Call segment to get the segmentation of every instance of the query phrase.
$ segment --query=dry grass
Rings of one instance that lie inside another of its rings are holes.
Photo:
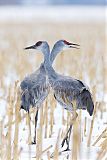
[[[70,157],[75,160],[78,159],[81,154],[80,145],[84,138],[86,138],[89,147],[96,144],[101,141],[102,145],[100,146],[100,150],[101,149],[97,155],[97,160],[102,159],[105,155],[107,140],[107,136],[103,137],[103,142],[102,139],[102,135],[106,131],[93,136],[95,137],[93,143],[92,140],[93,132],[95,128],[94,123],[97,119],[102,120],[104,114],[107,110],[106,105],[107,105],[104,101],[104,96],[107,91],[107,87],[106,83],[107,77],[107,70],[106,66],[107,58],[105,52],[105,44],[106,42],[104,28],[105,28],[104,23],[92,22],[94,23],[74,23],[70,22],[65,24],[64,22],[58,23],[47,23],[36,21],[38,22],[22,23],[11,22],[9,23],[0,23],[0,45],[1,43],[0,52],[0,95],[0,101],[6,101],[6,113],[4,117],[0,118],[0,159],[10,160],[14,159],[15,160],[21,159],[21,155],[24,149],[19,146],[19,126],[26,118],[26,125],[29,129],[29,133],[25,133],[28,137],[27,145],[31,141],[32,135],[32,126],[30,126],[30,121],[26,113],[22,111],[22,112],[19,111],[20,103],[19,85],[21,80],[29,73],[35,71],[43,59],[42,55],[36,54],[28,54],[22,49],[30,44],[34,43],[39,40],[47,40],[52,47],[56,40],[65,39],[81,44],[81,50],[71,50],[65,51],[56,58],[54,65],[55,70],[63,74],[72,76],[81,79],[87,83],[90,87],[92,91],[93,95],[94,102],[97,102],[96,107],[91,123],[92,125],[84,115],[84,122],[82,125],[81,118],[81,112],[74,126],[72,137],[72,150]],[[55,116],[56,103],[53,99],[53,95],[49,95],[49,96],[40,109],[39,124],[37,131],[37,144],[35,148],[36,159],[42,159],[45,152],[48,160],[50,160],[50,151],[51,145],[46,146],[44,150],[42,145],[44,138],[51,138],[53,134],[54,130],[53,130],[55,123]],[[59,159],[58,149],[61,137],[64,137],[66,131],[62,129],[59,134],[55,143],[54,151],[54,155],[53,159]],[[62,110],[62,124],[65,128],[69,125],[70,119],[69,113],[66,117],[66,111]],[[29,147],[29,159],[33,158]],[[90,126],[90,130],[86,127]],[[35,111],[31,111],[31,114]],[[1,109],[3,107],[1,104]]]

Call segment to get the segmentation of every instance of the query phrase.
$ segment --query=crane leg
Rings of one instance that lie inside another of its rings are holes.
[[[38,109],[37,109],[35,117],[35,129],[34,133],[35,131],[34,136],[34,142],[33,140],[32,144],[36,144],[36,131],[38,118]]]
[[[64,151],[66,151],[70,150],[69,147],[70,136],[71,134],[72,126],[71,124],[67,132],[65,137],[62,142],[61,146],[63,147],[66,141],[67,147]]]
[[[73,115],[70,126],[66,134],[66,135],[63,140],[61,146],[63,147],[66,141],[67,147],[64,151],[69,151],[70,149],[69,150],[69,145],[71,133],[72,127],[78,115],[76,112],[73,112]]]

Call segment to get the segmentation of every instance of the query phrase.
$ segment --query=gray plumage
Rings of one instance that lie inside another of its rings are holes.
[[[49,92],[50,87],[49,86],[49,82],[48,84],[46,72],[44,66],[44,61],[40,66],[38,70],[26,77],[24,79],[21,83],[20,85],[22,93],[21,94],[21,108],[25,110],[29,113],[30,106],[31,107],[37,107],[37,111],[35,117],[35,126],[34,141],[31,143],[34,144],[36,143],[36,131],[38,116],[38,110],[41,105],[46,98]],[[27,47],[24,49],[33,49],[33,46],[29,46],[31,47]],[[40,41],[36,43],[37,46],[41,45],[41,41]],[[50,50],[49,53],[50,55]]]
[[[22,91],[21,96],[21,108],[27,111],[29,111],[29,110],[31,106],[34,107],[40,107],[43,102],[46,98],[49,92],[50,88],[50,83],[49,85],[47,78],[48,80],[47,76],[44,66],[44,62],[43,62],[38,69],[38,70],[24,78],[25,79],[21,82],[20,86]],[[58,46],[60,46],[60,45],[61,40],[60,40],[56,42],[51,53],[50,58],[51,64],[52,64],[57,55],[62,49],[60,47],[58,49]],[[24,49],[35,49],[31,46],[26,48]],[[37,41],[37,45],[42,43],[41,42],[40,40],[38,43]]]
[[[82,81],[75,79],[74,78],[61,75],[55,72],[55,70],[53,69],[50,62],[48,62],[49,64],[46,66],[48,74],[49,80],[49,81],[54,92],[54,96],[57,101],[65,108],[72,112],[73,112],[74,108],[73,107],[72,101],[76,100],[76,108],[79,109],[87,109],[87,110],[91,117],[92,113],[93,115],[94,106],[91,94],[89,89]],[[54,46],[52,52],[53,54],[53,50],[57,49],[57,54],[61,52],[63,50],[67,48],[76,48],[79,46],[76,44],[70,43],[64,40],[60,40],[62,41],[58,41]],[[52,55],[50,58],[51,59]]]
[[[52,62],[50,61],[53,61],[55,56],[53,55],[56,55],[66,48],[78,48],[79,45],[71,43],[68,42],[64,40],[59,40],[54,46],[51,53],[51,57],[50,55],[50,51],[48,43],[42,40],[40,45],[38,45],[38,42],[34,45],[30,47],[25,48],[28,49],[36,49],[41,51],[44,55],[44,61],[43,65],[45,70],[44,69],[44,73],[48,75],[49,84],[50,84],[52,89],[53,89],[55,100],[56,98],[57,102],[61,104],[62,106],[73,114],[75,115],[75,119],[76,118],[75,111],[77,109],[87,109],[87,110],[91,117],[92,113],[93,115],[94,106],[90,91],[89,90],[87,86],[81,81],[73,78],[71,77],[63,76],[55,72],[55,71],[52,66]],[[70,125],[69,132],[68,132],[66,137],[63,141],[62,145],[63,147],[65,140],[67,143],[67,151],[69,148],[68,137],[68,133],[69,133],[69,138],[70,136],[72,125]],[[76,102],[76,106],[74,108],[73,104],[74,100]]]
[[[65,108],[72,112],[73,110],[72,101],[76,100],[76,105],[77,109],[87,109],[88,113],[91,115],[92,115],[94,107],[93,101],[89,89],[82,81],[75,79],[71,77],[63,76],[55,72],[56,71],[52,68],[52,64],[57,54],[61,52],[63,50],[69,48],[77,48],[79,45],[67,42],[68,41],[62,40],[60,40],[56,42],[53,48],[50,57],[49,55],[50,49],[49,51],[49,47],[50,46],[46,47],[47,43],[45,42],[41,42],[41,44],[45,44],[42,47],[35,44],[33,47],[27,47],[27,49],[35,49],[35,45],[37,50],[39,46],[40,49],[38,50],[42,50],[45,59],[43,63],[41,65],[37,72],[35,72],[29,76],[24,79],[21,84],[21,89],[25,91],[23,93],[27,94],[26,95],[22,94],[22,105],[23,107],[25,103],[26,109],[27,111],[28,109],[30,104],[33,106],[35,106],[42,102],[45,99],[49,92],[49,84],[46,80],[46,73],[48,74],[48,78],[51,86],[54,92],[54,95],[57,101]],[[42,97],[44,98],[39,98]],[[67,105],[66,103],[67,100]],[[45,49],[45,53],[44,51]]]
[[[82,82],[79,80],[73,78],[62,76],[61,74],[60,78],[58,74],[58,76],[59,78],[54,82],[56,83],[53,83],[52,87],[54,91],[54,95],[57,101],[66,109],[72,112],[73,112],[74,109],[73,106],[72,102],[75,100],[76,102],[76,109],[83,109],[87,110],[90,115],[91,116],[93,112],[94,106],[90,91],[89,90],[87,86]]]
[[[44,101],[47,96],[49,92],[49,85],[47,81],[46,80],[47,78],[45,70],[43,63],[40,66],[40,68],[38,70],[26,77],[24,79],[21,83],[20,85],[21,87],[22,92],[21,99],[21,108],[22,108],[27,111],[29,111],[29,110],[31,106],[33,107],[37,107],[41,106],[42,102]]]
[[[71,120],[75,121],[77,117],[76,109],[87,109],[87,110],[91,117],[92,113],[93,115],[94,106],[90,91],[89,90],[87,86],[81,81],[73,78],[71,77],[63,76],[55,72],[56,71],[52,68],[52,64],[50,63],[49,46],[47,43],[48,42],[42,42],[42,44],[39,48],[37,45],[33,46],[34,49],[39,49],[44,55],[44,65],[46,72],[48,76],[49,82],[53,90],[55,99],[66,109],[71,112],[73,116]],[[64,40],[61,40],[61,41],[57,43],[61,44],[56,47],[56,52],[58,46],[58,52],[66,48],[77,48],[78,45],[76,44],[70,43]],[[69,144],[71,132],[72,127],[73,123],[71,122],[70,128],[69,128],[65,137],[62,142],[62,148],[64,145],[66,141],[67,147],[65,151],[69,150]],[[75,107],[74,105],[74,100],[76,103]],[[54,45],[53,50],[55,47]]]

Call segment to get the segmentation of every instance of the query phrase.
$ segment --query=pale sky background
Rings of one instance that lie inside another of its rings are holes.
[[[106,4],[106,0],[0,0],[0,5],[69,5],[67,4],[72,5],[72,4],[75,5],[104,5]]]

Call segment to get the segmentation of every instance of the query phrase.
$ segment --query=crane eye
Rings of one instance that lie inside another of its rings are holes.
[[[40,46],[42,43],[42,41],[38,41],[36,44],[36,46]]]

